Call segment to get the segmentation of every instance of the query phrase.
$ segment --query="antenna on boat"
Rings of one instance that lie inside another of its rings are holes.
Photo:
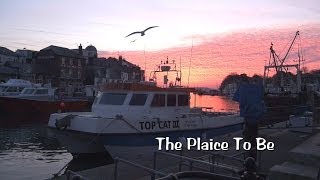
[[[145,65],[144,72],[145,70],[144,75],[145,77],[144,78],[146,79],[146,63],[145,50],[145,40],[144,42],[144,57]]]
[[[189,69],[188,80],[188,88],[189,86],[189,81],[190,73],[191,63],[193,51],[193,38],[192,36],[192,41],[191,54],[189,65]]]

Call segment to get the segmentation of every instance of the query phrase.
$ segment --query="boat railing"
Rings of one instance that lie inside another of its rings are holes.
[[[137,168],[139,168],[146,171],[151,175],[151,179],[154,179],[155,175],[157,175],[163,177],[167,176],[167,173],[147,167],[134,162],[130,161],[120,158],[116,157],[115,159],[114,157],[114,162],[115,166],[114,171],[114,179],[117,180],[118,178],[118,165],[120,162],[133,166]]]
[[[237,176],[239,172],[243,171],[242,170],[235,166],[233,166],[225,164],[219,164],[213,163],[209,161],[204,160],[197,158],[193,158],[185,156],[182,155],[182,151],[178,156],[178,154],[168,153],[169,152],[156,151],[155,153],[154,151],[153,168],[153,169],[157,169],[157,160],[159,156],[160,155],[179,160],[179,165],[178,163],[179,168],[179,172],[183,171],[182,170],[182,166],[186,166],[189,167],[189,171],[191,171],[195,169],[203,171],[208,171],[208,168],[201,167],[198,165],[203,165],[207,167],[209,167],[210,172],[214,173],[216,168],[219,168],[227,171],[233,175],[233,176]]]
[[[183,178],[196,178],[198,177],[211,179],[232,180],[241,180],[239,179],[247,180],[240,175],[247,170],[243,165],[244,159],[238,158],[238,157],[246,154],[248,152],[243,152],[232,155],[224,155],[213,153],[209,153],[212,160],[203,160],[203,157],[191,158],[192,157],[183,156],[182,153],[178,154],[171,153],[160,151],[155,151],[153,158],[153,168],[147,167],[134,162],[129,161],[121,158],[115,158],[114,179],[118,179],[119,172],[118,165],[120,163],[124,163],[141,169],[148,172],[151,177],[151,180],[155,180],[157,176],[160,177],[156,180],[178,179]],[[178,169],[178,173],[169,173],[164,169],[158,169],[158,164],[159,156],[165,156],[165,157],[179,160]],[[220,163],[215,163],[214,159],[218,156],[224,158],[234,160],[241,164],[241,167]],[[183,171],[182,168],[184,166],[188,167],[188,171]],[[219,169],[218,168],[222,170],[220,173],[215,169]],[[229,172],[227,174],[221,172]]]
[[[172,179],[195,178],[201,178],[223,180],[250,180],[261,179],[259,177],[265,177],[259,174],[256,178],[252,179],[252,177],[248,179],[240,174],[247,174],[243,172],[248,172],[245,167],[240,168],[237,166],[233,166],[225,164],[215,162],[215,160],[218,156],[224,159],[229,159],[234,160],[243,165],[244,159],[237,157],[244,155],[245,159],[246,151],[231,155],[225,155],[214,153],[208,153],[212,160],[203,160],[204,156],[198,157],[197,158],[184,156],[182,154],[182,150],[180,154],[171,153],[160,151],[155,151],[153,157],[153,166],[152,168],[124,159],[118,157],[114,158],[114,179],[117,180],[119,177],[119,164],[122,163],[146,171],[150,176],[151,180],[168,180]],[[178,172],[174,173],[170,173],[164,169],[158,169],[158,162],[160,156],[165,156],[165,157],[179,160],[179,167]],[[76,172],[69,170],[66,173],[67,180],[77,179],[82,180],[87,180],[89,179]],[[229,173],[223,173],[216,171],[217,167]],[[183,170],[182,166],[188,167],[188,170]],[[257,172],[251,172],[254,174]]]

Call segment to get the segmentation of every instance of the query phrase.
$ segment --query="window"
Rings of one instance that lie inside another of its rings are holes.
[[[37,89],[35,94],[40,94],[41,95],[48,94],[48,89]]]
[[[154,107],[161,107],[165,106],[165,95],[163,94],[155,94],[152,101],[151,106]]]
[[[65,58],[63,56],[61,59],[61,66],[65,66]]]
[[[34,94],[32,93],[36,90],[32,89],[28,89],[26,88],[20,93],[25,94],[27,95],[28,94]]]
[[[178,95],[178,106],[188,106],[189,104],[189,95]]]
[[[99,104],[114,105],[122,105],[124,102],[126,98],[127,94],[123,93],[104,93],[102,96],[101,100],[100,100]]]
[[[167,97],[167,106],[176,106],[176,95],[174,94],[168,94]]]
[[[18,92],[17,89],[17,87],[9,87],[7,90],[7,92]]]
[[[31,90],[29,89],[25,89],[20,93],[23,94],[29,94],[27,93]]]
[[[129,104],[130,105],[143,106],[145,103],[148,95],[146,94],[133,94]]]
[[[9,88],[8,87],[4,86],[1,87],[0,85],[0,92],[7,92],[5,91]]]
[[[61,69],[60,72],[60,76],[63,77],[65,76],[65,69]]]
[[[18,87],[18,92],[21,92],[24,88],[25,87]]]
[[[33,94],[35,90],[36,89],[29,89],[28,94]]]

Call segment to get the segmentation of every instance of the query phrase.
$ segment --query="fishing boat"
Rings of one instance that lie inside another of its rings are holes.
[[[268,110],[267,116],[264,119],[265,122],[273,122],[273,123],[286,120],[289,120],[289,116],[295,114],[301,114],[307,110],[306,104],[307,100],[307,93],[305,88],[303,88],[302,78],[301,64],[304,60],[301,47],[300,33],[301,32],[297,31],[287,51],[284,56],[280,58],[279,54],[277,54],[274,48],[274,44],[271,42],[270,51],[270,57],[268,65],[264,65],[264,76],[263,80],[265,91],[265,98],[264,100]],[[294,60],[289,61],[288,58],[290,53],[293,54],[292,51],[294,46],[297,41],[298,43],[298,52],[294,53],[298,56]]]
[[[167,137],[174,142],[180,142],[187,138],[194,138],[201,137],[203,140],[234,132],[242,129],[243,121],[238,114],[222,113],[206,113],[197,108],[190,108],[190,93],[195,90],[191,88],[182,87],[180,81],[182,76],[177,76],[175,85],[174,83],[168,85],[166,80],[164,87],[155,86],[155,80],[153,77],[150,82],[132,83],[111,83],[101,86],[92,106],[92,111],[84,113],[79,112],[63,113],[55,113],[51,115],[48,123],[49,131],[54,136],[73,154],[109,152],[112,157],[132,158],[133,157],[144,157],[148,155],[152,155],[152,152],[158,149],[158,142],[156,138],[161,137]],[[169,64],[159,64],[157,72],[167,73],[171,71],[178,72],[173,68],[167,68],[161,67],[170,65]],[[165,74],[164,78],[165,80],[169,77]]]

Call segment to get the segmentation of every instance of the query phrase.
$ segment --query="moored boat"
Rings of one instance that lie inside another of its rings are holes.
[[[56,97],[54,93],[55,88],[45,87],[28,87],[23,89],[19,95],[5,96],[0,96],[0,113],[2,117],[1,124],[2,125],[10,123],[11,124],[16,124],[24,122],[47,122],[51,113],[59,112],[63,111],[67,112],[74,111],[89,111],[91,103],[85,99],[61,99]]]
[[[109,152],[112,157],[133,158],[150,156],[158,147],[157,137],[167,137],[174,142],[182,141],[187,138],[192,138],[200,137],[204,140],[210,138],[228,134],[242,129],[243,120],[236,114],[206,113],[190,108],[190,94],[194,89],[177,86],[171,86],[162,88],[152,85],[152,83],[120,83],[116,84],[105,84],[100,90],[93,103],[91,112],[81,113],[56,113],[51,115],[48,123],[49,131],[53,133],[58,139],[72,154]]]
[[[102,144],[105,148],[113,157],[117,156],[124,157],[127,151],[131,157],[133,149],[141,149],[137,152],[144,154],[146,150],[153,151],[157,149],[157,142],[156,137],[169,137],[173,141],[178,141],[182,138],[191,137],[198,137],[209,138],[230,133],[242,129],[242,119],[236,114],[218,114],[215,116],[212,114],[204,114],[201,112],[195,112],[190,108],[189,95],[191,89],[187,88],[161,88],[153,86],[141,84],[109,84],[104,87],[102,92],[99,93],[94,102],[91,113],[56,113],[51,115],[48,125],[57,135],[59,140],[70,152],[75,154],[84,153],[95,153],[105,150],[101,148]],[[77,145],[73,144],[78,141]],[[90,152],[88,148],[91,147]]]
[[[8,81],[4,83],[0,83],[0,96],[8,96],[19,95],[24,88],[30,87],[34,87],[37,85],[30,82],[30,81],[19,79],[9,79]]]

